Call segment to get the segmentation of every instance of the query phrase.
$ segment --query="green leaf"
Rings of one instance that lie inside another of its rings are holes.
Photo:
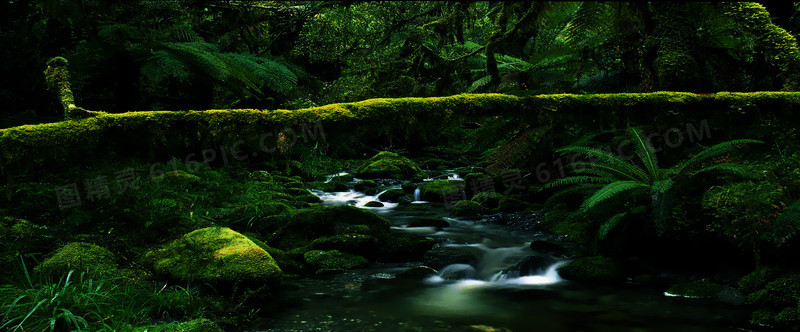
[[[625,216],[627,216],[628,212],[623,212],[615,215],[605,221],[600,227],[598,231],[597,238],[601,240],[605,239],[608,234],[623,220]]]
[[[614,197],[627,192],[637,190],[643,190],[641,189],[649,190],[650,186],[641,183],[636,181],[616,181],[605,186],[596,192],[583,203],[583,210],[586,211],[590,210],[602,203]]]

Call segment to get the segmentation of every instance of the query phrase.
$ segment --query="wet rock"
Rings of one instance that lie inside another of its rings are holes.
[[[397,278],[414,279],[422,279],[434,275],[438,274],[438,271],[430,267],[426,266],[415,266],[402,271],[396,275]]]
[[[438,242],[432,238],[409,235],[403,235],[393,234],[385,243],[381,245],[378,251],[378,260],[388,262],[401,262],[418,261],[422,260],[424,255]]]
[[[480,192],[472,197],[471,200],[479,203],[485,208],[490,210],[495,209],[499,206],[500,201],[504,198],[504,195],[496,192]]]
[[[728,286],[724,286],[722,290],[718,294],[717,298],[720,302],[733,305],[741,305],[745,303],[746,297],[738,289]]]
[[[425,253],[423,261],[425,265],[436,269],[440,269],[453,264],[473,264],[477,263],[477,259],[473,253],[467,248],[455,247],[438,247],[440,248],[435,248]]]
[[[501,212],[516,212],[523,211],[529,207],[528,203],[517,199],[508,197],[503,197],[505,198],[500,199],[498,203],[497,210]]]
[[[483,211],[483,207],[478,203],[473,201],[463,200],[455,204],[450,210],[450,215],[455,217],[472,218],[477,218],[481,215]]]
[[[699,280],[677,284],[670,287],[666,292],[667,295],[688,298],[711,299],[716,299],[721,291],[723,290],[723,286],[709,281]]]
[[[270,239],[266,241],[269,245],[286,250],[306,245],[315,239],[322,237],[344,234],[347,227],[355,225],[363,225],[369,228],[368,234],[380,240],[385,240],[389,235],[389,221],[379,216],[373,212],[346,205],[339,206],[327,206],[302,209],[294,212],[285,218],[286,222]]]
[[[366,207],[384,207],[384,204],[380,202],[376,201],[370,201],[366,203],[363,205]]]
[[[361,165],[357,168],[355,176],[361,178],[373,179],[378,178],[401,179],[423,178],[427,175],[418,166],[409,159],[392,152],[384,151],[374,156]]]
[[[412,182],[403,182],[401,186],[401,188],[405,193],[409,194],[413,194],[414,192],[418,187],[418,185]]]
[[[362,192],[368,189],[372,189],[377,188],[377,184],[372,180],[361,180],[355,184],[353,188],[357,191],[362,191]]]
[[[338,250],[345,252],[363,256],[369,256],[374,255],[376,250],[380,244],[380,241],[376,238],[368,235],[360,234],[341,234],[333,236],[319,238],[314,240],[310,245],[311,249],[326,250]]]
[[[397,203],[398,202],[407,194],[400,189],[388,189],[380,195],[379,194],[378,198],[380,201]]]
[[[314,268],[316,268],[316,274],[334,274],[346,270],[367,264],[367,260],[363,257],[351,254],[343,253],[337,250],[330,250],[326,251],[320,250],[313,250],[305,253],[304,257],[307,263]]]
[[[543,271],[557,262],[555,258],[543,255],[534,255],[522,258],[513,265],[505,270],[505,271],[513,276],[524,276],[533,275]]]
[[[451,200],[462,199],[464,198],[464,181],[454,180],[439,180],[420,183],[419,187],[421,199],[425,201],[434,202],[443,202],[446,197]],[[455,199],[450,198],[455,196]]]
[[[439,229],[450,226],[449,222],[441,218],[425,217],[419,217],[408,224],[408,227],[435,227]]]
[[[557,269],[558,274],[564,279],[588,283],[603,284],[608,284],[622,281],[622,274],[616,262],[609,258],[601,256],[592,256],[590,257],[583,257],[575,260],[562,266]]]

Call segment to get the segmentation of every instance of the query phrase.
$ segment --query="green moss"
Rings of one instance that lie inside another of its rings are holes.
[[[500,200],[504,198],[503,194],[495,192],[480,192],[472,197],[471,200],[480,203],[484,207],[488,209],[494,209],[498,207]]]
[[[296,211],[286,218],[287,223],[279,230],[268,244],[286,250],[308,245],[312,241],[317,238],[342,234],[352,226],[357,225],[366,226],[369,230],[367,234],[381,240],[387,238],[389,234],[389,221],[370,211],[363,210],[352,206],[343,205],[341,206],[326,206],[303,209]]]
[[[236,282],[255,283],[274,283],[280,280],[282,272],[272,257],[265,250],[243,235],[228,228],[221,228],[211,227],[197,230],[187,234],[181,238],[166,245],[161,249],[150,254],[154,263],[155,270],[159,273],[181,281],[204,282],[219,284],[228,284]]]
[[[598,283],[602,284],[618,282],[622,280],[622,276],[619,267],[612,259],[602,256],[592,256],[579,258],[558,268],[557,271],[559,275],[565,279],[590,283]]]
[[[439,180],[435,181],[428,181],[419,184],[420,194],[422,200],[432,202],[442,202],[445,197],[455,196],[458,197],[463,197],[464,187],[464,181],[452,180]]]
[[[764,289],[751,293],[747,298],[750,303],[763,307],[767,307],[775,309],[782,309],[788,307],[796,307],[800,301],[800,275],[796,274],[791,276],[782,277],[768,283]]]
[[[374,156],[356,169],[355,177],[365,178],[404,179],[409,179],[416,178],[421,179],[425,177],[425,173],[412,161],[393,152],[383,151]]]
[[[33,270],[37,273],[55,276],[66,273],[71,270],[75,270],[79,272],[98,272],[102,273],[117,269],[116,258],[111,252],[104,248],[94,244],[79,242],[73,242],[65,245],[59,249],[50,257],[44,261]]]
[[[50,242],[50,237],[47,231],[47,227],[38,225],[23,219],[4,216],[0,218],[0,265],[6,266],[10,266],[18,261],[18,255],[37,251],[48,247],[43,245]]]
[[[677,284],[670,287],[667,291],[667,293],[673,296],[677,296],[687,298],[692,298],[715,299],[723,289],[723,286],[709,281],[699,280],[690,282]]]
[[[499,200],[497,210],[501,212],[518,212],[527,209],[529,205],[525,202],[517,199],[508,197],[505,197]]]
[[[743,294],[747,295],[764,288],[767,284],[780,276],[782,269],[776,266],[765,266],[760,268],[741,278],[738,283],[738,288]]]
[[[406,196],[406,193],[401,189],[389,189],[381,193],[378,197],[378,199],[385,202],[399,202],[402,198]]]
[[[469,218],[475,218],[482,214],[484,208],[478,203],[473,201],[463,200],[455,204],[450,210],[450,216]]]
[[[320,250],[337,250],[363,256],[373,256],[380,245],[381,241],[374,237],[362,234],[342,234],[333,236],[318,238],[311,242],[310,248]]]
[[[318,273],[332,272],[351,269],[352,268],[362,266],[368,263],[366,259],[360,256],[344,253],[337,250],[329,250],[325,251],[321,250],[313,250],[305,253],[304,256],[307,263],[316,268]]]
[[[368,189],[374,188],[378,187],[374,180],[361,180],[354,185],[354,189],[357,191],[364,191]]]

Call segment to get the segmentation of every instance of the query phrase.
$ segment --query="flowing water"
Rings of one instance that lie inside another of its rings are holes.
[[[539,239],[553,240],[551,236],[535,232],[535,227],[512,226],[494,223],[498,218],[473,221],[447,217],[447,211],[436,204],[419,201],[419,191],[414,192],[413,213],[394,203],[384,203],[383,207],[364,207],[365,202],[377,200],[377,196],[352,191],[332,193],[314,191],[326,205],[347,204],[374,211],[390,220],[394,231],[433,237],[440,241],[438,247],[472,255],[476,259],[468,264],[461,262],[443,266],[436,275],[415,279],[395,277],[398,273],[422,263],[388,264],[374,264],[366,268],[354,270],[325,279],[305,279],[286,281],[284,297],[290,300],[282,311],[272,313],[253,330],[260,331],[562,331],[731,331],[747,325],[749,310],[743,307],[716,302],[665,296],[663,290],[631,283],[615,286],[591,286],[562,280],[555,269],[566,262],[564,257],[542,255],[529,248],[531,241]],[[420,215],[442,217],[450,223],[450,227],[408,227],[408,223]],[[535,226],[536,217],[532,216],[527,222]],[[533,264],[519,264],[533,258]]]

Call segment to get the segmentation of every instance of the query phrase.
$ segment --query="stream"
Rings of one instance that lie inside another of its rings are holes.
[[[432,237],[439,241],[432,251],[454,252],[463,257],[475,257],[472,261],[455,263],[438,268],[438,274],[416,278],[398,277],[399,273],[411,267],[420,266],[423,262],[397,263],[373,263],[365,268],[352,270],[324,279],[309,278],[285,281],[284,297],[294,299],[282,311],[271,313],[251,331],[721,331],[744,330],[751,313],[747,308],[714,301],[669,297],[663,290],[630,282],[614,286],[586,285],[561,279],[555,269],[569,260],[570,255],[556,256],[538,253],[530,249],[531,242],[536,240],[559,241],[556,237],[536,231],[535,226],[540,217],[529,213],[488,216],[478,220],[451,219],[442,204],[419,201],[418,191],[411,209],[399,207],[397,203],[384,203],[383,207],[365,207],[366,202],[378,200],[376,195],[369,195],[351,190],[347,192],[324,192],[312,190],[327,205],[348,204],[373,211],[391,221],[393,231]],[[418,216],[440,217],[450,222],[450,227],[407,227]],[[570,243],[562,242],[569,249]]]

